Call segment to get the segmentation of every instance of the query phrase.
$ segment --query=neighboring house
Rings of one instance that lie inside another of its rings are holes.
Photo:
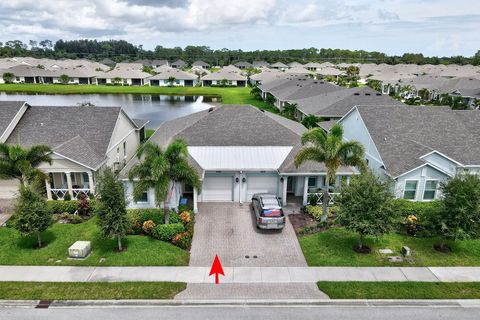
[[[187,63],[184,61],[180,59],[175,61],[170,64],[171,67],[179,69],[183,68],[187,66]]]
[[[63,199],[67,192],[73,200],[82,194],[94,193],[95,177],[98,171],[105,166],[110,166],[119,171],[135,154],[137,148],[144,136],[145,121],[130,119],[126,113],[119,107],[42,107],[38,106],[32,107],[24,102],[0,102],[0,141],[9,144],[17,144],[27,148],[40,144],[47,144],[52,150],[53,164],[42,164],[39,168],[49,175],[50,180],[46,182],[47,199]],[[14,198],[18,187],[17,181],[0,181],[0,198]]]
[[[322,66],[320,63],[314,62],[310,62],[306,64],[305,63],[304,68],[305,68],[310,71],[316,72],[320,70],[321,70]]]
[[[311,72],[305,68],[301,66],[295,66],[290,68],[284,72],[288,74],[298,75],[307,76],[311,74]]]
[[[310,79],[309,77],[292,75],[291,77],[278,79],[261,85],[259,87],[262,93],[262,97],[266,100],[270,96],[274,98],[274,105],[281,111],[286,103],[297,98],[304,98],[329,92],[340,90],[341,87],[322,81]]]
[[[289,63],[288,62],[288,67],[290,68],[305,67],[304,65],[296,61],[294,61]]]
[[[275,69],[264,68],[260,68],[261,72],[256,74],[251,75],[249,78],[250,83],[253,85],[258,85],[282,78],[287,78],[285,77],[289,76],[282,72]]]
[[[247,87],[247,77],[241,74],[240,71],[237,67],[232,66],[228,66],[224,68],[201,77],[202,86],[217,86],[222,85],[242,87]],[[235,69],[239,70],[238,72]]]
[[[297,104],[297,111],[296,118],[301,121],[306,115],[315,115],[326,120],[337,120],[341,118],[355,106],[364,105],[387,106],[405,106],[403,103],[388,96],[382,94],[368,87],[343,89],[332,91],[309,97],[289,97],[288,102]]]
[[[69,84],[95,84],[96,82],[95,77],[97,72],[86,67],[58,68],[51,70],[34,66],[30,66],[22,64],[3,70],[2,74],[5,72],[13,73],[14,77],[13,82],[16,83],[49,84],[57,84],[62,82],[60,77],[66,74],[69,78]]]
[[[252,68],[254,66],[250,63],[245,61],[241,61],[234,64],[234,66],[238,68],[243,70],[246,69]]]
[[[270,66],[268,62],[261,60],[263,61],[253,61],[252,64],[253,68],[268,68]]]
[[[192,63],[192,68],[195,67],[203,69],[209,69],[210,67],[211,66],[207,63],[203,61],[199,60],[196,61]]]
[[[354,108],[343,117],[340,121],[344,128],[344,136],[346,140],[355,140],[360,142],[365,146],[367,162],[370,168],[379,174],[390,177],[394,180],[395,197],[416,201],[431,201],[440,197],[440,183],[453,176],[458,172],[468,171],[476,174],[480,174],[480,130],[478,126],[480,115],[477,110],[469,110],[455,111],[447,107],[396,107],[360,106]]]
[[[97,73],[96,79],[98,85],[109,84],[115,84],[116,80],[120,80],[119,81],[118,85],[141,86],[146,85],[146,79],[152,76],[151,74],[142,71],[143,65],[139,64],[129,63],[119,63],[113,70],[106,72],[101,72]]]
[[[161,66],[168,66],[169,64],[168,60],[152,60],[151,62],[151,66],[154,68],[157,68]]]
[[[272,193],[281,197],[283,204],[287,205],[287,197],[299,197],[306,205],[309,192],[317,192],[324,184],[326,172],[323,163],[307,162],[298,168],[294,164],[294,157],[301,148],[300,137],[307,129],[299,123],[268,112],[264,112],[252,106],[236,105],[223,105],[163,123],[149,141],[157,144],[164,149],[176,138],[184,139],[188,145],[189,162],[197,171],[202,182],[201,193],[189,186],[171,184],[168,202],[169,207],[177,208],[181,196],[191,196],[195,212],[199,202],[241,202],[250,203],[253,193]],[[121,175],[125,178],[127,199],[132,207],[155,207],[155,201],[153,189],[146,193],[142,201],[136,203],[132,201],[133,183],[127,179],[129,169],[139,161],[135,158],[122,170]],[[349,177],[356,173],[356,169],[340,167],[335,185],[339,186],[341,179],[348,181]]]
[[[274,69],[277,69],[283,71],[287,70],[289,67],[283,63],[281,62],[277,62],[273,64],[270,67]]]
[[[159,73],[147,79],[147,83],[151,86],[180,86],[191,87],[196,85],[197,81],[197,76],[194,74],[170,67],[164,66],[156,69]],[[171,84],[171,78],[175,79]]]

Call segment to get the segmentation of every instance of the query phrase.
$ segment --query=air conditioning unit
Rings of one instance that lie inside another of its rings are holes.
[[[91,242],[89,241],[76,241],[68,250],[69,258],[77,259],[81,259],[85,258],[90,254],[91,250]]]

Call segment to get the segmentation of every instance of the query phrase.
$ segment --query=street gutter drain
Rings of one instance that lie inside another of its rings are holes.
[[[256,259],[259,257],[255,255],[254,254],[253,258]]]
[[[246,255],[245,258],[248,259],[251,257],[248,255]]]
[[[50,300],[40,300],[36,307],[34,308],[43,309],[48,309],[51,304],[54,301]]]

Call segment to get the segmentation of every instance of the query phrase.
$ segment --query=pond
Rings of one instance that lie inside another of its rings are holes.
[[[87,103],[97,106],[121,106],[131,118],[142,119],[149,120],[148,128],[156,129],[162,122],[180,117],[210,108],[215,103],[221,102],[220,97],[210,96],[175,96],[163,95],[141,94],[77,94],[59,95],[12,93],[0,92],[0,101],[25,101],[32,106],[76,106]]]

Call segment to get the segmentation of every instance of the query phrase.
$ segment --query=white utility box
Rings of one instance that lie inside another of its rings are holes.
[[[85,258],[90,254],[91,250],[91,242],[89,241],[77,241],[68,249],[69,257],[72,258]]]

